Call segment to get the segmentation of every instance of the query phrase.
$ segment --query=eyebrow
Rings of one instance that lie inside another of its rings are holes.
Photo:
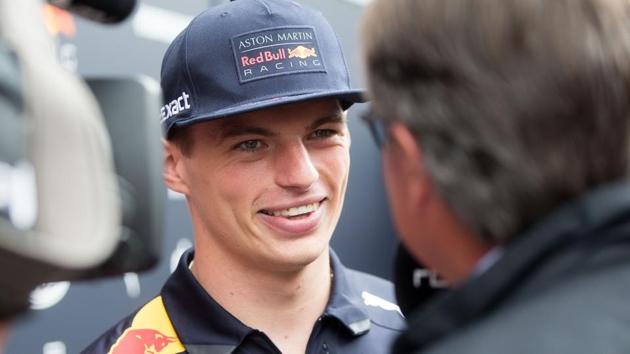
[[[219,140],[219,144],[225,140],[231,138],[244,135],[258,135],[267,137],[275,135],[274,133],[266,129],[259,127],[240,124],[233,124],[228,127],[220,136]]]
[[[247,125],[247,123],[237,123],[235,124],[229,124],[219,137],[218,142],[220,144],[227,139],[245,135],[256,135],[268,137],[276,135],[275,133],[264,128],[251,125]],[[325,124],[332,123],[345,123],[346,119],[342,112],[338,112],[315,120],[314,122],[307,126],[307,130],[313,130]]]
[[[331,115],[317,119],[311,124],[307,127],[308,130],[312,130],[317,128],[322,125],[330,123],[345,123],[346,121],[344,114],[342,112],[338,112]]]

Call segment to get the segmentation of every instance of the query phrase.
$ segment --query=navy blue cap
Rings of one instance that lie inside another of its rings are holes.
[[[330,25],[321,14],[292,1],[280,0],[239,0],[210,8],[194,18],[184,31],[178,35],[168,48],[162,63],[161,80],[165,103],[161,110],[163,133],[168,137],[173,127],[184,126],[279,105],[326,97],[338,98],[344,110],[355,102],[364,102],[361,90],[351,89],[348,71],[339,41]]]

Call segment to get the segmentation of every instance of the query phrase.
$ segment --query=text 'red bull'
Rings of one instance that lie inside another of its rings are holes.
[[[287,58],[286,52],[284,48],[282,48],[276,51],[264,51],[260,52],[257,56],[253,57],[243,56],[241,58],[241,64],[245,67],[258,64],[280,60]]]

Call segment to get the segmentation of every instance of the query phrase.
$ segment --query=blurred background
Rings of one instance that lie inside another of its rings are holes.
[[[185,202],[180,195],[169,193],[163,223],[165,233],[161,260],[157,267],[143,274],[128,273],[122,276],[97,281],[52,283],[41,286],[30,295],[32,312],[15,323],[10,333],[6,354],[56,354],[77,353],[112,325],[158,293],[182,252],[192,245],[192,231]],[[120,25],[107,26],[94,23],[48,6],[45,11],[48,29],[56,38],[59,58],[65,68],[78,73],[85,78],[125,77],[143,75],[159,80],[159,73],[162,57],[169,43],[189,22],[194,16],[210,6],[220,4],[225,0],[140,0],[132,16]],[[347,266],[391,279],[393,256],[395,252],[395,239],[389,216],[380,173],[380,156],[358,114],[367,107],[356,105],[349,112],[349,123],[352,136],[352,164],[344,211],[332,241],[333,247]],[[325,15],[337,32],[349,65],[354,86],[364,87],[359,51],[360,46],[358,33],[359,19],[366,0],[300,0],[296,2],[318,9]],[[159,120],[159,112],[155,111],[155,119]]]

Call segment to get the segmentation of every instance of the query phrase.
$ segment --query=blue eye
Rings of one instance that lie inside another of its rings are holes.
[[[337,134],[337,131],[330,129],[319,129],[311,133],[311,138],[318,139],[324,139],[328,138]]]
[[[236,148],[247,152],[252,152],[257,150],[261,148],[263,144],[260,140],[247,140],[236,145]]]

